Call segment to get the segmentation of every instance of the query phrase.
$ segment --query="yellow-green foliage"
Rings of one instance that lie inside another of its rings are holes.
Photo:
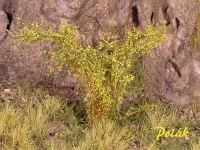
[[[146,27],[144,32],[140,32],[134,28],[131,30],[125,30],[125,38],[121,45],[119,41],[115,40],[111,37],[106,37],[95,47],[89,46],[83,47],[79,44],[78,33],[76,28],[66,23],[61,26],[58,31],[55,31],[50,28],[46,30],[42,29],[41,26],[34,22],[29,28],[25,26],[15,34],[10,33],[14,37],[19,38],[25,43],[29,43],[34,41],[43,40],[49,40],[54,42],[54,49],[50,53],[51,57],[51,61],[54,65],[52,71],[65,65],[67,65],[72,73],[76,76],[77,80],[79,81],[80,87],[83,87],[82,83],[85,83],[84,87],[87,87],[88,91],[83,94],[87,94],[90,100],[88,104],[88,113],[89,119],[94,120],[104,117],[108,117],[118,110],[118,105],[125,91],[126,87],[134,77],[130,74],[131,65],[135,59],[145,54],[150,52],[151,49],[164,40],[165,36],[165,28],[157,25],[155,30],[151,25]]]
[[[56,115],[56,114],[60,108],[61,105],[59,100],[55,98],[47,96],[46,97],[39,106],[36,97],[32,100],[25,106],[21,109],[18,107],[15,108],[13,104],[7,104],[4,106],[0,108],[0,119],[1,117],[0,124],[0,149],[5,150],[30,150],[45,149],[48,147],[52,146],[52,145],[45,143],[49,128],[49,121],[52,120],[52,116]]]
[[[130,145],[129,144],[133,137],[132,138],[130,130],[126,127],[122,128],[123,127],[118,126],[116,122],[107,120],[101,120],[90,129],[86,131],[85,138],[80,144],[79,146],[73,149],[74,150],[107,150],[111,149],[116,150],[124,150],[128,149]]]
[[[1,119],[0,124],[0,138],[1,144],[0,149],[15,149],[24,150],[22,149],[32,150],[33,148],[31,138],[28,134],[28,130],[25,129],[21,121],[22,114],[18,111],[17,111],[12,107],[8,107],[8,105],[5,105],[7,106],[3,109],[1,109],[0,114]]]
[[[200,10],[199,8],[198,16],[197,16],[194,28],[190,37],[189,44],[191,48],[193,53],[197,52],[197,50],[198,50],[200,46],[199,42],[200,40]],[[200,0],[193,0],[195,1],[197,6],[199,7],[200,5]]]
[[[196,23],[190,38],[190,43],[189,41],[190,47],[191,47],[193,52],[196,52],[200,46],[199,42],[200,40],[200,12],[196,20]]]
[[[131,150],[135,149],[154,150],[175,150],[184,149],[199,150],[200,146],[199,137],[199,128],[200,120],[198,116],[194,118],[195,112],[199,112],[194,100],[191,110],[194,114],[189,116],[187,110],[179,111],[176,106],[167,106],[160,101],[155,96],[148,99],[139,99],[136,105],[128,106],[129,110],[123,108],[120,115],[115,117],[115,121],[108,119],[102,119],[92,126],[89,126],[83,122],[83,116],[74,115],[84,107],[82,104],[73,106],[73,109],[66,105],[66,101],[55,97],[50,96],[46,93],[35,91],[31,88],[33,92],[31,93],[27,92],[27,86],[22,88],[13,89],[12,95],[14,96],[15,100],[10,103],[2,102],[0,104],[0,149],[3,150],[113,150]],[[163,126],[167,131],[174,129],[177,131],[178,129],[188,127],[189,133],[187,138],[169,137],[161,137],[159,141],[156,141],[158,133],[156,126]],[[23,103],[23,98],[27,97],[27,102]],[[48,133],[55,133],[54,137]],[[190,110],[190,107],[185,107]]]
[[[198,143],[194,143],[192,146],[191,150],[199,150],[200,148],[200,139],[198,139]]]

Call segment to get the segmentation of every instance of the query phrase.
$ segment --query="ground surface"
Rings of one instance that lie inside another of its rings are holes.
[[[61,149],[66,150],[70,149],[79,150],[90,150],[94,149],[105,150],[134,150],[132,149],[145,150],[147,149],[152,150],[156,149],[163,150],[169,149],[174,150],[196,150],[200,147],[198,135],[200,134],[200,115],[199,113],[200,109],[195,100],[185,108],[180,108],[170,105],[165,105],[156,98],[154,97],[145,100],[144,98],[137,98],[138,102],[123,104],[120,113],[113,118],[104,122],[100,122],[96,125],[89,125],[86,117],[85,104],[79,101],[73,104],[69,104],[66,99],[51,96],[48,92],[34,86],[26,82],[1,82],[0,114],[1,120],[0,141],[1,149],[15,149],[19,150],[23,149],[38,150],[36,149],[59,150]],[[158,131],[154,128],[158,126],[163,126],[167,131],[175,129],[174,135],[178,130],[183,131],[187,127],[189,132],[187,137],[162,137],[156,142]]]

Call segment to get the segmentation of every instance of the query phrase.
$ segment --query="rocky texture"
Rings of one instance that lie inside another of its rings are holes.
[[[192,0],[117,0],[36,0],[32,1],[16,0],[0,0],[0,40],[1,44],[0,49],[0,73],[5,71],[6,78],[13,79],[20,79],[24,78],[35,83],[52,84],[64,89],[63,93],[70,95],[68,91],[73,91],[76,87],[76,80],[72,77],[68,75],[67,68],[60,72],[56,72],[48,77],[49,66],[45,63],[48,59],[44,52],[51,48],[52,44],[45,42],[40,42],[27,46],[18,46],[17,42],[7,35],[6,30],[15,31],[21,27],[23,22],[40,22],[42,16],[44,21],[44,25],[56,29],[61,22],[68,20],[69,23],[77,26],[81,36],[83,45],[88,43],[95,45],[102,35],[114,34],[118,38],[122,37],[121,29],[127,25],[137,27],[143,28],[148,24],[152,22],[167,26],[168,35],[166,41],[161,44],[154,49],[151,56],[148,55],[144,57],[146,77],[146,82],[149,88],[148,93],[158,95],[164,100],[179,104],[184,104],[190,100],[194,96],[200,97],[199,86],[200,76],[200,61],[198,56],[192,56],[188,44],[189,37],[193,29],[198,10],[198,5]]]
[[[0,11],[0,23],[1,21],[0,28],[0,41],[1,41],[5,38],[6,34],[6,30],[8,25],[8,21],[6,13],[4,11]]]
[[[169,0],[167,3],[165,0],[165,5],[160,5],[157,3],[155,4],[157,8],[162,8],[161,6],[164,6],[162,11],[160,13],[162,12],[165,20],[167,24],[168,35],[167,40],[152,51],[152,57],[148,56],[145,57],[145,61],[146,75],[149,81],[150,81],[149,85],[150,93],[155,93],[163,99],[163,100],[182,105],[186,104],[194,96],[200,95],[196,93],[192,90],[194,88],[199,90],[199,86],[196,84],[190,84],[193,79],[197,84],[199,81],[197,78],[197,73],[191,73],[195,70],[194,67],[195,63],[192,61],[195,59],[191,54],[191,50],[188,45],[188,41],[195,23],[195,18],[196,20],[198,9],[198,5],[191,1],[182,0],[184,1],[179,0],[175,1]]]

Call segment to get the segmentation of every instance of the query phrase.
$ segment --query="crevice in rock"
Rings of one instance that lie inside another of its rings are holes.
[[[168,61],[172,64],[172,65],[176,72],[179,78],[180,76],[181,78],[181,74],[180,69],[176,63],[171,60]]]
[[[138,14],[138,10],[137,6],[133,6],[135,7],[132,7],[132,22],[135,28],[136,26],[136,28],[139,27],[140,22],[139,21]]]
[[[154,13],[152,11],[151,18],[151,23],[155,22],[153,21],[154,17]]]
[[[7,16],[8,21],[7,30],[11,30],[10,29],[13,19],[13,17],[15,12],[15,8],[17,1],[15,0],[6,0],[4,4],[3,5],[3,9]]]
[[[177,18],[175,18],[176,24],[176,28],[178,29],[180,25],[180,20]]]
[[[7,26],[7,30],[10,30],[10,27],[13,20],[13,15],[9,13],[5,13],[7,14],[7,17],[9,22]]]
[[[169,25],[171,22],[170,23],[170,18],[168,12],[169,7],[167,5],[164,9],[163,7],[163,15],[166,22],[165,25]]]

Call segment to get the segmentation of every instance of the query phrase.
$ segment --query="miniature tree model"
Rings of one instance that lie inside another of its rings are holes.
[[[70,71],[74,74],[78,81],[80,88],[83,80],[86,85],[87,89],[87,93],[83,94],[88,95],[89,99],[87,113],[88,111],[88,117],[90,121],[94,121],[102,118],[111,116],[115,115],[119,108],[119,103],[125,91],[127,85],[130,81],[134,79],[130,72],[131,67],[132,63],[135,59],[148,53],[153,48],[158,44],[163,41],[166,35],[166,31],[165,27],[158,26],[157,24],[155,30],[152,25],[147,26],[143,32],[140,32],[136,29],[129,30],[125,29],[125,38],[120,42],[115,40],[111,37],[105,37],[97,46],[93,47],[89,45],[85,47],[81,46],[77,37],[77,32],[76,27],[71,26],[67,23],[62,24],[59,30],[55,31],[50,28],[46,30],[43,29],[40,24],[34,23],[29,28],[26,26],[18,31],[18,33],[10,33],[13,37],[21,39],[24,43],[28,44],[28,43],[40,40],[48,40],[54,42],[54,49],[50,51],[51,60],[55,65],[51,71],[57,68],[67,65]]]

